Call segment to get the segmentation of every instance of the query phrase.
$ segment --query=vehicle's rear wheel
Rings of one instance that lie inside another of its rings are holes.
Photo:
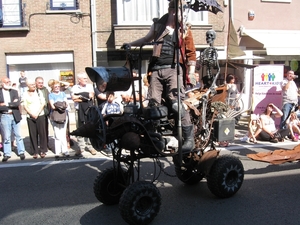
[[[230,197],[234,195],[238,191],[242,185],[244,177],[244,170],[243,166],[241,162],[237,157],[230,155],[222,155],[216,159],[210,170],[210,171],[207,177],[207,183],[208,187],[213,194],[219,197],[224,198]]]
[[[204,174],[200,173],[197,172],[197,171],[190,169],[183,168],[179,166],[175,166],[175,171],[178,178],[180,180],[184,183],[189,185],[193,185],[198,183],[204,178]]]
[[[125,188],[125,181],[124,176],[126,176],[125,172],[121,171],[117,172],[114,168],[109,168],[99,173],[94,182],[94,193],[97,199],[104,204],[109,205],[119,204],[118,203],[120,198]]]

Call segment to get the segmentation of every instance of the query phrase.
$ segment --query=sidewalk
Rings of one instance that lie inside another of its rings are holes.
[[[25,153],[25,160],[22,160],[22,162],[28,161],[28,160],[33,161],[42,161],[55,160],[54,147],[54,135],[53,130],[51,124],[49,124],[49,146],[50,146],[52,150],[48,150],[48,151],[45,158],[42,158],[38,157],[38,159],[33,159],[33,157],[29,154],[31,151],[29,136],[28,128],[27,126],[26,115],[22,115],[21,126],[21,132],[23,139],[25,147],[26,152]],[[72,141],[73,140],[74,144],[69,151],[70,155],[69,159],[73,159],[74,154],[75,156],[75,151],[79,149],[77,142],[75,137],[71,136]],[[108,156],[98,152],[95,156],[90,153],[86,151],[82,153],[83,157],[81,158],[97,158],[106,157]],[[75,118],[75,113],[70,112],[69,116],[70,120],[70,132],[71,132],[76,129]],[[21,161],[17,154],[17,151],[13,151],[11,157],[7,162],[8,163],[14,161],[14,162],[19,161],[21,162]],[[2,162],[3,152],[1,152],[2,156],[0,158],[0,166]],[[67,158],[61,157],[60,156],[59,160],[63,160]],[[74,157],[77,158],[79,157]]]
[[[12,162],[24,162],[29,160],[34,162],[49,161],[55,161],[54,146],[54,139],[52,126],[49,123],[49,144],[52,150],[48,150],[46,157],[44,158],[33,159],[29,152],[31,151],[27,123],[25,114],[21,122],[21,132],[24,142],[25,147],[26,151],[25,155],[26,159],[22,161],[20,159],[17,155],[16,152],[12,152],[12,156],[7,163]],[[278,146],[279,148],[283,145],[299,144],[299,142],[293,142],[290,140],[286,140],[282,143],[278,143],[262,142],[260,141],[256,144],[245,142],[239,140],[246,135],[248,130],[248,125],[247,121],[241,120],[239,124],[235,126],[235,140],[230,143],[228,147],[217,147],[217,149],[224,150],[229,150],[244,148],[254,148],[266,146]],[[90,153],[86,151],[82,153],[83,157],[81,158],[95,158],[93,159],[102,158],[107,158],[108,156],[104,153],[99,152],[95,155],[91,155]],[[78,157],[74,157],[76,149],[79,149],[75,136],[71,136],[72,141],[73,140],[74,144],[69,151],[70,155],[70,159],[78,159]],[[75,120],[75,114],[71,112],[69,115],[70,121],[70,132],[76,129]],[[59,160],[65,160],[66,158],[60,156]],[[2,153],[2,157],[0,157],[0,160],[2,160],[3,152]],[[2,162],[0,161],[0,167]]]

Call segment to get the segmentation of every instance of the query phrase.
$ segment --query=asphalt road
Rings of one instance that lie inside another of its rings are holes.
[[[234,154],[241,159],[245,169],[245,179],[241,188],[234,197],[226,199],[220,199],[211,194],[207,187],[205,179],[195,186],[188,186],[182,183],[178,178],[169,176],[164,173],[160,175],[156,184],[162,196],[162,205],[159,213],[152,223],[160,225],[187,224],[203,224],[207,225],[238,224],[248,225],[267,224],[299,224],[299,206],[300,198],[299,191],[300,175],[299,162],[287,163],[280,165],[271,165],[267,163],[253,161],[246,157],[247,153],[270,150],[275,146],[254,147],[245,145],[231,147],[221,150],[221,154]],[[95,197],[93,191],[93,183],[99,171],[112,166],[111,160],[107,158],[89,158],[85,159],[61,161],[26,161],[0,165],[0,197],[1,201],[0,208],[0,225],[25,224],[81,224],[85,225],[92,224],[110,225],[115,224],[121,225],[125,224],[119,212],[118,205],[112,206],[102,205]],[[174,168],[171,158],[162,158],[161,162],[167,174],[174,175]],[[154,163],[148,159],[142,162],[142,171],[153,171]],[[284,148],[290,149],[296,144],[292,143],[285,143]]]

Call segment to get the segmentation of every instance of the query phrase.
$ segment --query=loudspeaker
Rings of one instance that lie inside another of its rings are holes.
[[[132,76],[129,69],[125,67],[86,67],[85,70],[92,82],[96,83],[96,86],[100,92],[111,91],[126,91],[130,88],[131,82],[135,80]]]
[[[235,130],[235,119],[233,118],[225,118],[214,121],[213,127],[214,131],[213,130],[214,138],[218,141],[230,141],[234,140]]]

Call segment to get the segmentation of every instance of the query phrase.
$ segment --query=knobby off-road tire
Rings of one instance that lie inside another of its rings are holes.
[[[114,168],[109,168],[99,173],[94,182],[94,193],[97,199],[104,204],[109,205],[111,205],[118,204],[121,196],[125,188],[121,184],[125,182],[121,180],[123,179],[122,178],[117,176],[122,176],[120,175],[122,174],[117,175],[117,173]],[[121,172],[125,173],[124,171]]]
[[[119,204],[119,209],[122,217],[128,224],[135,225],[140,225],[149,224],[155,217],[158,213],[160,209],[161,203],[161,196],[159,191],[155,185],[149,182],[145,181],[137,181],[126,188],[121,197]]]
[[[243,166],[241,162],[237,157],[230,155],[223,155],[218,157],[212,166],[209,173],[207,177],[207,184],[209,189],[212,193],[218,197],[225,198],[233,196],[240,188],[243,182],[244,176],[244,170]]]

